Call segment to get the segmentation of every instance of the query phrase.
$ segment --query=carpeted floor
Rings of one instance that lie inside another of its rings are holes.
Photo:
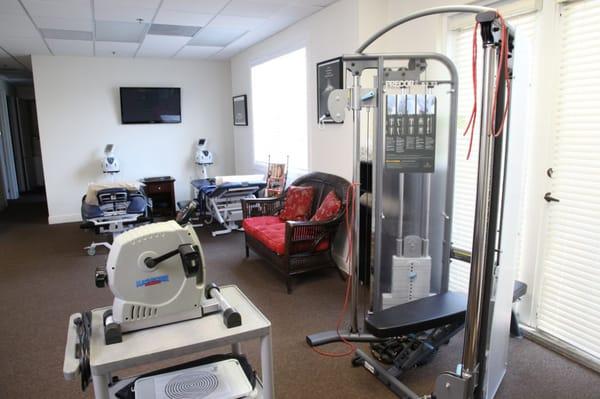
[[[0,398],[92,398],[92,392],[81,393],[78,381],[63,381],[62,369],[67,318],[73,312],[109,305],[112,297],[108,288],[99,289],[94,286],[94,268],[106,262],[105,250],[93,257],[87,256],[82,248],[91,241],[93,235],[80,230],[77,224],[47,225],[45,208],[41,203],[25,202],[10,205],[8,210],[0,215],[0,302],[3,316],[0,321]],[[245,260],[242,233],[214,238],[205,230],[199,230],[207,261],[208,280],[224,284],[233,283],[238,285],[272,322],[276,394],[278,398],[394,398],[392,394],[363,368],[351,368],[349,358],[323,358],[312,351],[305,343],[305,334],[333,328],[340,307],[345,285],[335,271],[320,273],[299,280],[292,295],[287,295],[282,278],[255,255]],[[512,339],[511,343],[509,369],[496,398],[600,398],[600,376],[529,341]],[[430,393],[436,373],[454,367],[460,356],[462,335],[441,350],[432,363],[407,375],[405,381],[420,393]],[[249,342],[244,348],[253,364],[258,366],[258,342]],[[142,368],[145,370],[173,363],[169,362]],[[128,370],[122,375],[130,375],[141,370]],[[328,350],[343,350],[333,344]],[[195,358],[189,356],[176,361]]]

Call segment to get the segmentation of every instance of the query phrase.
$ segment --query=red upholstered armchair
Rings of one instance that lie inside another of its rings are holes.
[[[285,275],[288,293],[292,292],[292,276],[327,267],[337,267],[331,253],[331,244],[342,221],[346,208],[346,195],[351,183],[335,175],[316,172],[298,178],[281,196],[273,198],[242,199],[243,221],[246,244],[246,257],[249,257],[249,248],[263,257]],[[312,200],[307,220],[298,221],[281,219],[285,201],[290,192],[290,187],[312,187]],[[324,216],[324,207],[319,208],[325,200],[328,204],[339,199],[334,214]],[[321,221],[311,221],[311,219],[321,219]]]

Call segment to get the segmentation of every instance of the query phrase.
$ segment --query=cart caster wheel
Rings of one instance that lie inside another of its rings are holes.
[[[355,367],[359,367],[363,365],[365,360],[358,356],[355,356],[352,360],[352,366]]]
[[[87,254],[90,256],[94,256],[96,253],[96,249],[93,247],[91,247],[87,249]]]

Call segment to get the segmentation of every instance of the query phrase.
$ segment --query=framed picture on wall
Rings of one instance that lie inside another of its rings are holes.
[[[247,95],[241,95],[233,97],[233,114],[234,126],[248,126],[247,103]]]
[[[327,103],[329,95],[334,89],[343,89],[343,63],[340,57],[323,61],[317,64],[317,117],[319,123],[337,123],[331,118]]]

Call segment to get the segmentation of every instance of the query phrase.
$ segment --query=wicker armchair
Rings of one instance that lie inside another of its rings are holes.
[[[346,196],[350,183],[344,179],[334,175],[316,172],[300,177],[291,184],[295,186],[313,186],[314,194],[311,212],[312,217],[328,193],[333,190],[341,201],[342,205],[337,215],[331,220],[319,222],[303,221],[285,221],[285,246],[282,254],[278,254],[268,247],[262,242],[247,231],[245,233],[246,257],[249,257],[249,248],[263,257],[285,275],[288,293],[292,293],[292,278],[297,275],[326,267],[337,267],[333,259],[331,251],[331,245],[344,215],[346,207]],[[283,207],[287,190],[281,196],[273,198],[247,199],[242,200],[242,207],[244,219],[260,216],[276,216]]]

